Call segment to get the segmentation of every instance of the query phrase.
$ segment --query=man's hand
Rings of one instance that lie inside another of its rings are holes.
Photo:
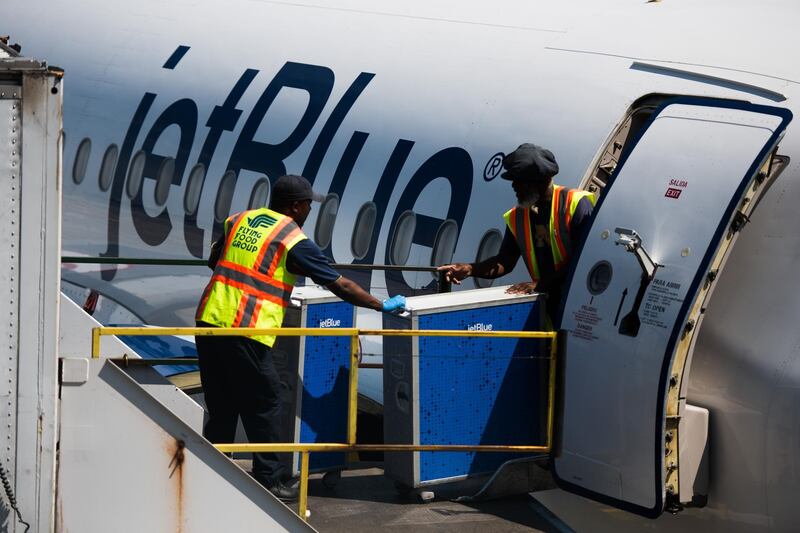
[[[396,295],[388,299],[382,301],[382,311],[387,313],[396,314],[400,314],[406,310],[406,298],[402,295]]]
[[[457,263],[455,264],[450,264],[437,267],[437,272],[445,272],[445,281],[460,284],[463,279],[472,275],[473,268],[471,264],[467,263]]]
[[[536,288],[536,284],[532,282],[523,282],[512,285],[506,291],[506,293],[511,294],[530,294],[534,293]]]

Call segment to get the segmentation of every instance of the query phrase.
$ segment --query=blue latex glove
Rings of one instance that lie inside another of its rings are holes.
[[[396,295],[388,299],[382,301],[383,305],[382,312],[397,314],[405,311],[406,305],[406,298],[401,295]]]

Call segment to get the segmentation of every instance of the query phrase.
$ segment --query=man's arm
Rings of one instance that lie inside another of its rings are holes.
[[[574,249],[579,243],[583,239],[588,228],[590,216],[593,210],[593,206],[588,197],[583,197],[579,202],[572,216],[569,230],[571,239],[573,244]]]
[[[208,267],[213,270],[215,269],[221,255],[221,253],[224,247],[225,238],[223,234],[220,238],[212,243],[209,258],[207,262]]]
[[[458,284],[464,279],[471,276],[489,279],[495,279],[511,272],[514,268],[520,256],[519,248],[512,234],[507,228],[498,254],[477,263],[457,263],[439,266],[436,271],[445,271],[446,280]]]
[[[364,290],[354,282],[341,275],[337,280],[325,287],[343,300],[355,305],[368,308],[379,311],[383,311],[383,303],[379,300]]]
[[[395,312],[404,308],[404,301],[400,296],[383,302],[371,295],[354,282],[341,275],[330,266],[328,259],[313,241],[305,239],[293,247],[289,252],[287,260],[287,266],[290,272],[309,277],[317,284],[323,286],[343,300],[355,305],[380,311]]]

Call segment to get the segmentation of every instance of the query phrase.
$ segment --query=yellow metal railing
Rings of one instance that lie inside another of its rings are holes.
[[[310,452],[404,451],[409,452],[486,452],[549,453],[552,446],[554,415],[557,345],[557,332],[430,330],[367,330],[351,328],[237,328],[188,327],[172,328],[148,327],[98,327],[92,329],[92,358],[100,358],[100,336],[116,335],[143,336],[178,335],[241,336],[265,335],[286,336],[334,336],[350,338],[350,363],[347,434],[347,443],[272,443],[216,444],[216,448],[223,453],[246,452],[300,452],[300,493],[298,515],[306,521],[309,459]],[[360,335],[376,336],[435,337],[476,337],[544,339],[550,340],[548,387],[548,405],[546,431],[546,443],[542,445],[424,445],[402,444],[356,444],[357,401],[358,383],[358,351]]]

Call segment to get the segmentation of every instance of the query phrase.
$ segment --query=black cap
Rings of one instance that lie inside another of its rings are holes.
[[[296,175],[284,175],[277,179],[272,187],[271,200],[271,205],[281,205],[297,201],[310,200],[321,202],[325,197],[314,191],[310,183],[306,178]]]
[[[507,170],[500,176],[507,180],[520,180],[533,183],[547,180],[558,174],[559,168],[552,152],[537,145],[525,143],[504,158],[503,167]]]

